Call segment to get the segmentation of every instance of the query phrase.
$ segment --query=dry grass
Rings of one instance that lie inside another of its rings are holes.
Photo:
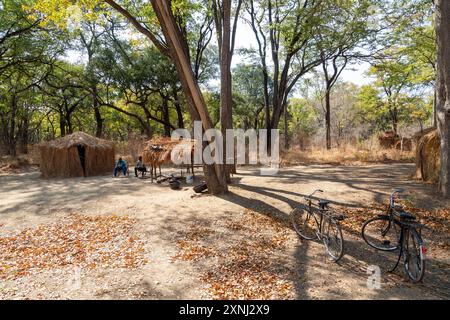
[[[294,148],[282,152],[281,157],[283,166],[313,164],[353,165],[372,163],[401,162],[414,162],[415,156],[413,151],[402,151],[394,148],[390,149],[384,149],[377,145],[363,145],[345,144],[329,150],[323,147],[312,147],[307,150],[301,150],[298,148]]]
[[[24,155],[17,158],[13,158],[8,156],[1,157],[0,160],[0,174],[20,173],[27,170],[33,165],[32,163],[26,155]]]
[[[139,156],[142,156],[146,143],[148,139],[144,136],[130,135],[128,141],[120,142],[116,142],[116,151],[117,157],[121,156],[128,164],[136,162]]]

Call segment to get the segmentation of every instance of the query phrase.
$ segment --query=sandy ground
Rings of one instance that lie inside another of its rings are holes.
[[[211,246],[218,246],[231,241],[238,243],[248,238],[245,229],[222,233],[220,223],[244,215],[246,208],[260,209],[285,224],[288,239],[285,246],[276,252],[275,259],[291,272],[285,280],[290,282],[292,288],[285,298],[300,299],[449,299],[450,295],[448,251],[431,251],[427,273],[423,284],[413,285],[404,280],[401,271],[388,275],[384,262],[393,260],[369,248],[359,237],[345,233],[346,255],[338,265],[328,260],[321,243],[301,241],[287,223],[291,209],[305,196],[317,188],[325,190],[324,196],[338,205],[364,207],[375,201],[385,202],[393,187],[405,187],[416,204],[431,208],[448,207],[449,203],[438,201],[431,186],[414,182],[410,178],[414,166],[407,164],[384,164],[369,166],[341,167],[321,165],[295,167],[282,169],[275,177],[259,176],[259,169],[241,168],[234,179],[230,194],[222,197],[196,196],[190,187],[185,186],[182,191],[172,191],[165,185],[151,184],[149,180],[142,180],[131,177],[113,179],[109,176],[92,178],[43,180],[37,171],[0,176],[0,235],[35,226],[52,222],[72,213],[91,215],[126,215],[138,220],[135,232],[145,239],[145,253],[149,263],[135,270],[105,269],[75,271],[70,267],[53,270],[44,270],[36,275],[0,282],[0,299],[205,299],[212,298],[208,285],[201,277],[202,272],[217,263],[217,258],[200,261],[183,261],[172,258],[180,251],[177,245],[180,234],[193,226],[204,226],[218,233]],[[380,265],[382,272],[382,285],[380,290],[367,288],[368,265]],[[79,282],[75,287],[70,280],[77,271]]]

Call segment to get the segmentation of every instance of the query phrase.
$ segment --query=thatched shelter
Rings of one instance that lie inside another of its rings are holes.
[[[143,159],[144,163],[150,166],[150,170],[152,181],[154,173],[156,176],[156,169],[159,168],[159,172],[161,176],[161,166],[164,164],[172,163],[172,151],[178,146],[182,146],[179,149],[180,153],[177,156],[184,159],[184,154],[190,155],[191,159],[191,163],[187,166],[193,171],[194,166],[193,161],[193,155],[195,144],[195,140],[186,140],[174,141],[170,138],[158,138],[148,141],[143,153]]]
[[[440,139],[437,131],[438,130],[434,129],[425,131],[423,135],[416,135],[414,139],[417,139],[416,154],[416,177],[424,181],[437,183],[439,181],[440,161]]]
[[[48,142],[39,145],[41,159],[40,164],[40,169],[43,177],[47,178],[60,177],[81,177],[96,176],[111,173],[114,167],[115,155],[114,143],[105,140],[96,138],[82,132],[76,132],[76,133]]]

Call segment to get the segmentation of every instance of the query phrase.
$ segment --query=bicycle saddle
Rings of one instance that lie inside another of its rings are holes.
[[[401,219],[406,220],[417,220],[415,219],[417,218],[412,215],[406,212],[400,212],[399,215]]]
[[[330,201],[322,200],[319,201],[319,206],[321,209],[325,209],[330,203]]]

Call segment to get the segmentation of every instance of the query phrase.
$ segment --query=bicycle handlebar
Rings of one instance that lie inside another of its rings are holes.
[[[318,192],[323,193],[324,191],[320,189],[315,190],[312,194],[311,194],[308,196],[304,198],[309,201],[310,200],[312,200],[312,196]]]

